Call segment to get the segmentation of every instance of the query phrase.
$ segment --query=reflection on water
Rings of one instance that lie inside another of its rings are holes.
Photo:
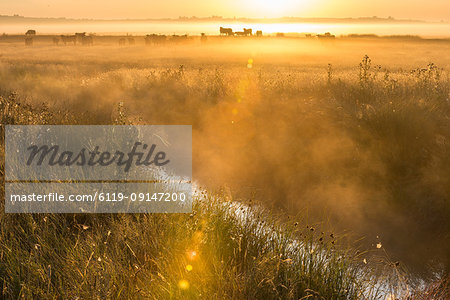
[[[170,34],[181,34],[198,35],[203,32],[210,35],[217,34],[220,26],[233,28],[236,32],[244,27],[262,31],[267,34],[279,32],[291,33],[295,32],[300,33],[318,33],[331,32],[336,35],[355,34],[402,35],[419,35],[425,37],[450,37],[450,23],[346,23],[266,23],[260,24],[252,23],[221,23],[199,22],[182,23],[180,22],[130,22],[99,22],[46,23],[41,23],[2,24],[0,28],[0,33],[15,34],[22,34],[31,27],[40,33],[57,34],[62,33],[85,32],[103,34],[145,34],[149,33]]]

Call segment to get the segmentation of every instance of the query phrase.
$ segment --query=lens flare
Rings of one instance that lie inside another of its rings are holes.
[[[192,251],[188,252],[188,257],[191,261],[192,260],[196,259],[198,255],[196,251]]]
[[[190,285],[188,281],[184,279],[180,280],[178,283],[178,287],[183,290],[185,290],[189,289]]]

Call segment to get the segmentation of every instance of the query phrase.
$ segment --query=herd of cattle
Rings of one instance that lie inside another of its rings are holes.
[[[73,35],[62,35],[53,37],[53,44],[58,45],[61,43],[65,45],[71,44],[75,45],[79,44],[87,46],[93,45],[93,35],[88,35],[87,36],[85,32],[81,33],[76,33]],[[175,35],[169,36],[158,34],[151,34],[145,36],[145,45],[153,45],[162,44],[168,42],[182,42],[188,40],[188,35]],[[253,36],[252,29],[243,28],[243,31],[233,32],[232,28],[226,28],[220,27],[220,35],[233,36]],[[125,37],[118,38],[118,45],[134,45],[135,41],[134,37],[130,36]],[[25,35],[25,45],[32,45],[36,32],[35,30],[28,30]],[[206,33],[202,33],[200,38],[202,42],[205,42],[207,39]],[[262,36],[262,31],[257,31],[255,35],[259,37]]]
[[[85,32],[81,33],[76,33],[73,35],[66,35],[54,36],[52,40],[55,45],[59,45],[60,42],[65,45],[70,44],[76,45],[77,43],[83,45],[90,46],[88,45],[93,45],[93,36],[89,35],[88,34],[87,36]],[[35,36],[36,36],[36,31],[34,30],[28,30],[25,35],[25,44],[30,46],[33,45],[33,41]]]
[[[78,43],[89,46],[89,45],[93,45],[93,37],[91,36],[87,36],[85,32],[81,33],[75,33],[75,35],[62,35],[59,37],[53,37],[53,44],[58,45],[60,41],[65,45],[72,43],[75,45]]]
[[[232,28],[228,28],[220,27],[220,35],[233,36],[235,35],[240,36],[253,36],[251,27],[250,29],[244,28],[243,31],[241,31],[233,32]],[[256,36],[258,37],[262,36],[262,31],[258,30],[260,31],[256,31]]]
[[[93,45],[93,35],[88,35],[84,32],[82,33],[76,33],[73,35],[62,35],[53,37],[53,44],[58,45],[61,43],[65,45],[75,45],[80,44],[85,46],[89,46]],[[144,40],[146,45],[156,45],[163,44],[168,42],[175,43],[183,42],[189,39],[188,35],[175,35],[169,36],[157,34],[151,34],[145,36]],[[220,35],[231,36],[253,36],[253,32],[251,28],[245,28],[241,31],[233,32],[232,28],[228,28],[220,27]],[[121,37],[118,40],[118,44],[122,46],[127,45],[135,45],[135,38],[131,36]],[[36,35],[36,30],[28,30],[25,35],[25,44],[31,46]],[[325,39],[331,39],[336,37],[327,32],[326,34],[317,36],[318,38]],[[204,43],[207,39],[206,34],[202,32],[200,39]],[[262,36],[262,31],[256,31],[255,36],[260,37]],[[277,36],[283,36],[285,35],[277,34]],[[305,37],[311,37],[310,34]]]

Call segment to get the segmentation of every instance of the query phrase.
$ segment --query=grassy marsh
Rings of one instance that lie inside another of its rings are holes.
[[[42,43],[28,48],[18,43],[0,44],[0,102],[1,124],[193,124],[194,177],[202,187],[192,215],[6,215],[0,210],[0,285],[4,297],[89,298],[95,294],[102,298],[241,298],[384,299],[390,294],[400,297],[425,295],[427,282],[439,281],[428,288],[438,293],[448,292],[450,208],[449,103],[449,41],[403,40],[338,40],[331,44],[298,39],[274,39],[262,41],[239,40],[158,47],[101,45],[91,47],[53,46]],[[410,290],[419,285],[417,293]]]

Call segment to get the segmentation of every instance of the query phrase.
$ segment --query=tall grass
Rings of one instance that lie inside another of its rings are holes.
[[[103,298],[252,298],[373,299],[406,295],[413,282],[404,274],[407,268],[429,271],[444,278],[448,273],[449,169],[448,143],[449,135],[449,85],[447,72],[432,64],[419,69],[389,69],[374,65],[368,56],[352,69],[335,64],[317,66],[256,64],[249,70],[246,59],[241,67],[233,63],[217,65],[189,57],[168,62],[138,61],[133,57],[104,58],[94,49],[88,58],[75,61],[71,55],[48,58],[4,60],[0,66],[2,124],[122,124],[126,123],[193,124],[195,177],[208,188],[199,189],[192,215],[5,215],[1,208],[0,255],[0,276],[3,296],[11,298],[24,297]],[[358,246],[348,245],[349,238],[336,234],[343,229],[365,236]],[[266,207],[273,206],[289,213],[279,216]],[[223,186],[229,187],[230,193],[211,192]],[[392,259],[385,257],[385,248]]]
[[[120,298],[209,298],[290,298],[343,299],[380,298],[386,295],[389,282],[377,273],[377,269],[363,262],[364,253],[339,246],[339,238],[332,233],[319,232],[314,227],[301,225],[297,222],[281,222],[261,207],[252,207],[252,203],[240,204],[231,201],[230,196],[223,192],[211,193],[198,189],[192,214],[112,214],[88,215],[60,214],[4,214],[4,200],[0,208],[0,279],[4,298]],[[44,124],[49,123],[72,124],[79,122],[63,114],[54,115],[46,109],[37,109],[19,102],[13,93],[9,98],[1,98],[3,124]],[[2,163],[2,180],[4,167]]]

